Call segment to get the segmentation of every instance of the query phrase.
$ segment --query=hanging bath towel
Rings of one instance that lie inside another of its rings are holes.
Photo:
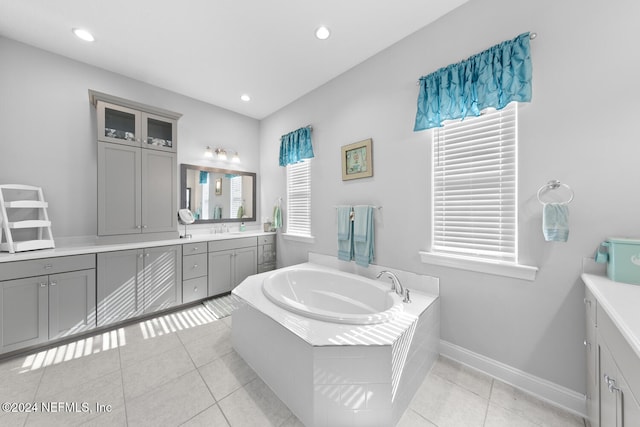
[[[543,210],[542,226],[544,236],[546,241],[566,242],[568,240],[569,230],[569,213],[567,203],[545,203]]]
[[[369,206],[354,206],[354,213],[353,237],[354,247],[354,256],[356,264],[366,267],[374,260],[374,226],[373,207]]]
[[[338,255],[338,259],[346,261],[351,261],[353,258],[352,225],[350,214],[351,216],[352,206],[337,206],[337,218],[338,226],[337,224]]]
[[[274,229],[278,229],[282,227],[283,223],[282,216],[282,212],[280,204],[280,200],[274,205],[273,214],[273,221],[272,226]]]

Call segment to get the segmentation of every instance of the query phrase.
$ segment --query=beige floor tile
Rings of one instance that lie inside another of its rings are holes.
[[[119,348],[122,366],[127,367],[149,358],[180,346],[182,344],[176,332],[154,331],[152,332],[150,327],[146,326],[146,322],[154,325],[149,321],[139,324],[131,325],[123,329],[119,332],[120,340],[120,344]]]
[[[431,370],[431,374],[440,376],[442,378],[458,385],[476,394],[485,399],[489,399],[493,380],[492,377],[447,358],[440,356]]]
[[[462,426],[469,427],[482,426],[485,417],[488,401],[469,391],[436,375],[429,375],[417,391],[409,407],[420,415],[440,427],[458,427]]]
[[[396,427],[438,427],[414,411],[410,408],[408,408],[400,419]]]
[[[494,381],[490,401],[496,405],[509,410],[538,425],[545,426],[561,426],[584,427],[583,419],[567,412],[522,391],[495,379]]]
[[[219,402],[219,406],[232,427],[251,426],[279,426],[293,415],[289,410],[277,397],[261,379],[257,378],[250,383],[239,389]]]
[[[188,372],[196,369],[189,355],[183,346],[181,345],[162,353],[156,355],[138,363],[125,367],[122,371],[125,398],[130,399],[146,393],[166,382],[182,376]]]
[[[231,352],[199,368],[200,373],[216,400],[220,400],[251,381],[256,378],[256,374],[235,351]]]
[[[204,339],[212,335],[218,335],[229,331],[229,327],[221,320],[214,320],[210,322],[198,325],[194,325],[178,331],[178,335],[183,343],[187,343]]]
[[[181,425],[184,427],[229,427],[228,423],[217,404],[215,404],[205,410],[189,420],[185,423]]]
[[[186,422],[215,403],[213,398],[197,371],[195,370],[181,377],[171,380],[150,392],[134,399],[126,399],[128,427],[142,426],[176,426]]]
[[[51,403],[51,410],[43,410],[28,415],[26,426],[76,425],[87,422],[107,413],[98,409],[110,405],[112,412],[124,411],[124,401],[121,374],[118,370],[104,376],[80,383],[73,387],[62,390],[51,389],[38,391],[35,401],[45,404]],[[56,402],[63,402],[61,406],[57,407]]]
[[[231,340],[231,330],[222,322],[218,322],[216,326],[210,325],[205,326],[198,332],[207,331],[201,337],[184,342],[184,345],[196,366],[199,367],[204,365],[233,351]]]
[[[51,395],[55,392],[77,387],[82,384],[120,370],[120,358],[117,349],[111,349],[106,351],[101,351],[86,356],[82,356],[46,367],[39,386],[38,393],[45,395]]]
[[[538,427],[538,425],[524,417],[490,402],[484,426],[485,427]]]

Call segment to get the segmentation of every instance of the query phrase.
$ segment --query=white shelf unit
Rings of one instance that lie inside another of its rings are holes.
[[[48,204],[44,199],[42,188],[33,186],[14,184],[8,184],[6,185],[0,185],[0,220],[1,224],[0,239],[0,251],[8,252],[12,253],[24,251],[51,248],[55,247],[51,229],[51,221],[49,220],[47,210]],[[37,214],[37,219],[33,218],[18,220],[11,220],[8,211],[21,209],[30,209]],[[13,231],[18,229],[35,229],[35,239],[25,240],[15,240]],[[31,193],[28,200],[6,200],[7,196],[4,191],[13,191],[17,194],[23,195]],[[35,195],[38,199],[29,200]]]

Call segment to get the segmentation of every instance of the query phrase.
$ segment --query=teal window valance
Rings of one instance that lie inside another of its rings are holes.
[[[530,102],[532,92],[532,67],[530,55],[530,39],[528,31],[511,40],[505,41],[456,64],[452,64],[420,78],[416,117],[414,131],[418,131],[441,126],[444,120],[459,119],[469,116],[479,116],[481,111],[490,107],[500,110],[512,101]]]
[[[281,142],[279,158],[279,166],[285,166],[315,157],[314,156],[311,138],[311,127],[305,127],[281,136]]]

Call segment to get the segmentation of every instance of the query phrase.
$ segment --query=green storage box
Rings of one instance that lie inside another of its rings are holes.
[[[640,239],[620,238],[609,238],[607,241],[603,242],[598,250],[598,254],[602,259],[603,247],[607,249],[608,255],[606,256],[607,262],[607,275],[613,281],[626,283],[640,285]]]

